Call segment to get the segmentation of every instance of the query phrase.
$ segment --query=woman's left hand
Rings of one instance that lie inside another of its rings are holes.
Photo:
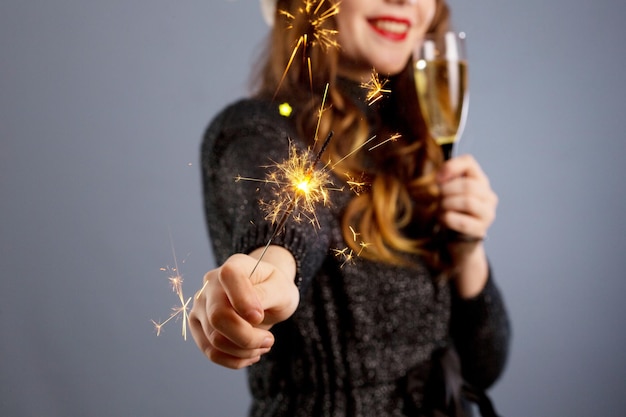
[[[455,281],[458,292],[462,298],[472,298],[481,292],[487,282],[489,269],[483,241],[489,228],[495,219],[498,198],[496,194],[491,188],[488,178],[474,158],[468,154],[448,160],[442,167],[437,176],[441,191],[441,223],[447,228],[463,234],[465,238],[450,243],[450,253],[456,266]]]
[[[486,236],[488,229],[495,219],[498,197],[492,189],[488,178],[474,158],[470,155],[463,155],[445,162],[437,176],[441,192],[441,222],[445,227],[471,237],[482,239]]]

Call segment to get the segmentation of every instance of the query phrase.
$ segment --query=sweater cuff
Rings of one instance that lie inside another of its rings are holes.
[[[465,317],[483,318],[490,313],[492,305],[500,300],[498,289],[494,282],[492,274],[491,267],[489,267],[487,280],[483,289],[475,296],[468,298],[461,297],[455,290],[453,291],[454,297],[453,301],[455,309]]]
[[[296,264],[296,270],[295,283],[301,292],[306,285],[311,279],[315,271],[322,260],[315,259],[313,254],[320,253],[320,251],[310,247],[319,244],[318,242],[307,242],[300,231],[298,225],[287,224],[280,233],[273,237],[274,229],[273,225],[265,222],[258,226],[251,225],[246,232],[242,233],[238,241],[234,243],[235,253],[249,253],[261,247],[265,247],[269,241],[271,245],[281,246],[288,250],[294,257]]]

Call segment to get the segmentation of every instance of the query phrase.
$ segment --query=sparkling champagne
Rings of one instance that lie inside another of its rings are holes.
[[[415,82],[421,111],[431,134],[438,144],[443,147],[448,157],[453,144],[462,133],[467,111],[468,89],[468,81],[467,62],[463,60],[453,60],[439,59],[429,60],[419,59],[414,66]]]

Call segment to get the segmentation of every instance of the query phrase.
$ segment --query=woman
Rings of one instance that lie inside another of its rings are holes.
[[[191,331],[198,346],[212,362],[234,369],[247,367],[253,400],[251,416],[398,416],[461,412],[458,396],[478,396],[499,377],[508,351],[509,326],[505,308],[490,271],[482,240],[494,219],[497,199],[479,165],[470,155],[444,161],[441,150],[428,135],[419,111],[409,63],[413,48],[426,33],[448,29],[448,9],[443,0],[343,0],[339,6],[333,1],[280,0],[269,3],[273,27],[254,96],[227,107],[209,126],[201,149],[207,222],[219,268],[208,272],[191,311]],[[272,188],[256,182],[234,180],[239,176],[262,179],[267,177],[268,165],[287,160],[293,150],[321,152],[322,139],[334,132],[321,157],[334,182],[329,204],[317,207],[312,224],[291,214],[278,232],[259,203],[272,198]],[[370,101],[361,85],[371,79],[373,71],[389,79],[384,97]],[[368,186],[356,193],[347,192],[356,177]],[[456,232],[465,239],[442,239],[442,229]],[[337,254],[360,254],[351,263]],[[378,142],[362,145],[375,135]]]

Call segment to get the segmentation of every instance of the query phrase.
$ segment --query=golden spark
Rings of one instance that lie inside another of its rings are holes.
[[[294,213],[294,220],[300,220],[304,217],[314,224],[319,227],[315,212],[317,203],[328,204],[328,187],[331,183],[328,170],[315,168],[316,160],[310,150],[299,152],[295,145],[289,144],[289,157],[283,162],[277,163],[264,181],[276,185],[272,201],[263,204],[267,213],[266,219],[270,220],[273,224],[280,223],[280,220],[285,213]]]
[[[173,320],[182,319],[182,336],[185,341],[187,338],[187,327],[189,320],[189,304],[192,298],[193,297],[185,298],[182,287],[183,281],[183,277],[179,271],[177,258],[173,244],[172,245],[172,251],[174,259],[174,267],[169,266],[160,268],[160,270],[168,273],[168,279],[172,289],[178,298],[179,302],[180,303],[171,308],[170,316],[164,322],[151,320],[158,336],[159,336],[164,325]]]
[[[355,262],[355,258],[360,256],[365,249],[372,244],[360,241],[359,245],[361,249],[356,253],[351,249],[347,247],[343,249],[332,249],[336,257],[340,258],[343,261],[339,268],[342,268],[349,263],[351,264]],[[348,226],[353,236],[354,243],[355,241],[356,243],[361,233],[357,233],[352,226]]]
[[[398,133],[396,133],[392,135],[387,139],[369,148],[368,151],[371,151],[389,142],[394,142],[398,140],[398,139],[402,137],[402,135]]]
[[[328,19],[339,12],[339,2],[334,2],[329,0],[330,5],[327,10],[320,12],[322,6],[326,0],[304,0],[302,6],[297,9],[297,16],[303,16],[307,23],[304,33],[300,34],[293,49],[282,76],[277,89],[277,93],[285,78],[298,52],[302,50],[308,68],[310,85],[312,86],[312,69],[310,54],[309,50],[316,46],[320,46],[326,51],[332,47],[338,48],[339,44],[335,39],[338,30],[325,28],[325,24]],[[294,29],[293,22],[297,17],[287,11],[280,9],[279,13],[285,16],[290,22],[286,29]]]
[[[367,90],[366,100],[370,106],[382,98],[385,93],[389,93],[392,91],[388,89],[384,89],[384,86],[387,84],[388,80],[380,80],[378,73],[374,70],[372,70],[371,77],[367,82],[361,83],[361,87]]]
[[[360,195],[364,190],[370,186],[369,182],[364,180],[364,173],[358,178],[352,176],[348,173],[345,173],[347,179],[346,182],[352,192],[356,195]]]
[[[359,245],[361,249],[359,251],[356,256],[360,256],[363,251],[369,246],[372,244],[368,243],[367,243],[363,241],[360,241]],[[349,226],[349,228],[353,235],[353,239],[355,243],[360,235],[360,233],[358,233],[351,227],[353,226]]]
[[[340,268],[343,268],[346,264],[355,262],[354,261],[354,254],[353,250],[350,249],[346,247],[347,248],[339,249],[332,249],[335,254],[336,257],[342,259],[343,262],[341,263]]]

